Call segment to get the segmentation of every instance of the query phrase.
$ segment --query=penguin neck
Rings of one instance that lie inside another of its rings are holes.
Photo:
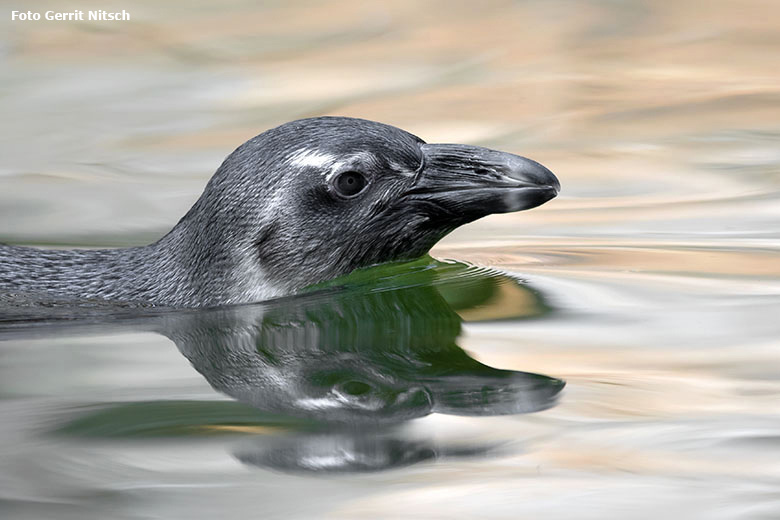
[[[202,198],[172,230],[156,242],[145,246],[117,249],[44,250],[20,247],[0,247],[0,266],[9,265],[8,269],[0,272],[0,290],[22,291],[39,294],[43,297],[68,300],[78,298],[179,307],[201,307],[256,302],[290,293],[292,288],[271,280],[262,264],[257,242],[252,240],[246,228],[235,224],[244,221],[234,213],[214,211],[210,203]]]
[[[256,245],[239,230],[230,228],[230,223],[226,226],[210,212],[204,211],[197,203],[193,208],[170,232],[157,242],[147,246],[159,288],[155,299],[165,304],[180,306],[214,306],[256,302],[278,296],[287,292],[286,288],[276,287],[266,275],[256,251]]]
[[[0,291],[17,292],[22,291],[45,301],[70,301],[74,299],[96,299],[110,301],[165,304],[165,286],[160,280],[161,266],[165,264],[166,250],[155,244],[150,246],[116,249],[43,250],[34,248],[13,246],[0,247],[0,265],[7,266],[0,274]]]

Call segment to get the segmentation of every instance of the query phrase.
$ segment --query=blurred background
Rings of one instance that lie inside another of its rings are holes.
[[[777,133],[780,116],[780,74],[774,62],[778,47],[777,3],[769,1],[709,2],[704,10],[698,2],[597,1],[379,2],[132,2],[83,2],[79,8],[131,12],[131,22],[19,22],[2,15],[0,108],[5,122],[0,129],[0,238],[4,241],[120,245],[141,243],[165,233],[191,205],[223,158],[246,139],[288,120],[319,115],[342,115],[373,119],[401,127],[431,142],[460,142],[483,145],[527,155],[549,166],[561,179],[564,188],[559,200],[533,212],[487,219],[452,237],[478,238],[493,226],[524,235],[593,237],[674,235],[683,240],[766,237],[777,218],[775,192],[779,158]],[[38,11],[67,9],[61,2],[35,2]]]
[[[34,469],[60,485],[81,465],[95,477],[85,488],[123,478],[122,497],[141,498],[153,514],[249,513],[259,488],[271,517],[395,518],[399,516],[512,518],[532,513],[550,518],[651,518],[672,511],[685,518],[773,518],[780,507],[776,450],[780,436],[780,78],[780,3],[773,1],[530,0],[357,2],[351,1],[83,2],[78,5],[39,1],[25,9],[129,11],[130,22],[10,22],[11,2],[0,2],[0,242],[63,246],[127,246],[152,242],[171,228],[193,203],[224,157],[248,138],[290,119],[322,115],[362,117],[398,126],[430,142],[459,142],[496,148],[531,157],[554,170],[562,184],[561,196],[540,208],[517,214],[491,216],[453,232],[432,254],[507,270],[524,277],[558,312],[540,321],[467,323],[460,344],[484,363],[560,377],[569,382],[559,407],[533,416],[466,422],[435,416],[418,422],[438,435],[500,436],[522,442],[523,452],[504,459],[442,464],[406,472],[342,480],[245,475],[215,448],[192,470],[192,459],[135,444],[98,471],[110,451],[42,456]],[[69,392],[120,399],[130,394],[116,384],[143,386],[146,396],[210,392],[163,337],[127,335],[109,340],[118,349],[108,354],[104,339],[70,340],[64,347],[90,362],[72,371],[63,350],[41,369],[44,340],[17,341],[4,350],[5,396],[34,395],[47,402]],[[326,505],[313,512],[295,498],[302,489]],[[4,475],[19,498],[36,488]],[[59,374],[42,388],[31,384],[43,374]],[[106,366],[133,369],[120,379]]]

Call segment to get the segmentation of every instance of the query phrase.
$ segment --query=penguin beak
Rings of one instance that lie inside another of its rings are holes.
[[[554,174],[544,166],[530,159],[521,156],[480,147],[455,144],[425,144],[421,146],[424,160],[414,184],[405,194],[414,199],[429,203],[453,217],[469,221],[489,214],[519,211],[536,207],[554,198],[560,190],[560,183]]]

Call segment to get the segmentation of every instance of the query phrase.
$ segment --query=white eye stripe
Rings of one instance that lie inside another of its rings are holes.
[[[320,169],[328,182],[332,180],[335,175],[352,166],[359,170],[358,164],[361,163],[367,164],[376,163],[377,159],[372,153],[365,151],[359,152],[345,157],[341,157],[331,154],[312,149],[302,149],[293,153],[288,161],[290,165],[297,167],[311,167]],[[402,165],[390,159],[389,164],[392,170],[404,176],[413,176],[417,173],[408,169]]]
[[[333,165],[333,169],[334,171],[342,169],[345,167],[357,166],[362,163],[365,164],[370,164],[376,161],[376,159],[374,155],[368,152],[359,152],[345,157],[341,160]]]
[[[336,161],[337,157],[333,155],[315,150],[303,149],[296,152],[290,157],[289,162],[292,166],[301,167],[330,168]]]
[[[334,169],[330,171],[325,173],[325,178],[326,182],[331,183],[336,175],[340,172],[338,168],[334,168]]]
[[[416,171],[407,169],[406,167],[394,161],[390,160],[389,162],[390,166],[393,170],[393,171],[397,172],[402,175],[408,177],[412,177],[416,175]]]
[[[361,163],[366,164],[377,161],[372,153],[365,152],[359,152],[348,156],[339,161],[332,164],[329,171],[323,173],[325,176],[327,182],[331,182],[336,175],[339,174],[348,169],[363,170],[360,166]]]

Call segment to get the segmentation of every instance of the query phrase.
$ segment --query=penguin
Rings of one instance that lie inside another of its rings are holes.
[[[239,146],[221,164],[194,205],[166,235],[151,245],[118,249],[51,250],[0,244],[0,293],[37,295],[52,300],[129,302],[164,307],[208,307],[256,302],[297,293],[309,286],[376,264],[412,260],[423,256],[440,239],[459,226],[493,213],[511,212],[534,208],[557,196],[561,186],[553,172],[529,158],[481,147],[457,144],[429,144],[418,137],[393,126],[362,119],[342,117],[316,117],[289,122],[262,133]]]

